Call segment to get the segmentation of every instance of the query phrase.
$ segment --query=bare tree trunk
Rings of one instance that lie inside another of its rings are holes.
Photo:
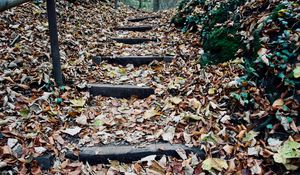
[[[153,11],[155,11],[155,12],[159,10],[160,5],[158,4],[160,3],[159,0],[153,0]]]
[[[60,57],[58,39],[58,35],[57,26],[56,15],[55,4],[55,0],[47,0],[47,11],[48,15],[49,31],[50,36],[51,52],[53,68],[53,73],[55,81],[58,86],[62,86],[63,85],[63,81],[61,67]]]
[[[0,12],[6,10],[15,6],[17,6],[23,3],[30,1],[31,0],[0,0]]]

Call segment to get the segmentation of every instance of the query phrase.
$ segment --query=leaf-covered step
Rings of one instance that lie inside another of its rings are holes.
[[[156,42],[159,40],[156,38],[112,38],[112,40],[113,40],[120,43],[129,44],[139,44],[147,42]]]
[[[149,87],[142,87],[131,85],[121,85],[101,84],[90,84],[89,87],[89,92],[94,96],[99,96],[99,95],[108,97],[123,98],[129,98],[133,96],[135,96],[142,99],[142,98],[146,98],[151,95],[154,94],[154,89]]]
[[[181,144],[157,143],[155,144],[151,144],[144,147],[138,147],[127,145],[115,145],[96,147],[85,147],[80,150],[79,156],[77,156],[72,152],[67,152],[66,157],[70,159],[83,161],[84,162],[88,162],[93,165],[103,163],[101,164],[106,164],[110,162],[107,160],[117,160],[121,162],[128,163],[140,160],[146,156],[155,155],[158,157],[162,157],[163,155],[176,157],[180,157],[185,156],[184,152],[197,154],[203,160],[206,154],[199,148],[192,147],[192,148],[186,146]]]
[[[114,28],[116,30],[132,31],[137,31],[142,32],[147,31],[153,29],[153,26],[147,25],[143,25],[141,26],[122,26]]]
[[[149,19],[161,18],[161,16],[159,15],[154,15],[152,16],[138,17],[131,18],[127,19],[128,21],[133,22],[138,22]]]
[[[95,64],[99,64],[103,61],[106,61],[111,64],[116,63],[114,64],[119,64],[123,65],[132,64],[136,66],[142,65],[144,64],[148,64],[155,60],[157,61],[161,61],[170,62],[173,60],[174,56],[119,56],[115,57],[111,56],[96,56],[92,58],[92,59]]]

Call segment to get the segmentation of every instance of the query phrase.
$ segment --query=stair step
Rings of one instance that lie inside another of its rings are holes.
[[[150,41],[157,42],[158,39],[156,38],[112,38],[112,40],[113,40],[120,43],[129,44],[139,44],[147,42],[152,42]]]
[[[127,19],[128,21],[133,22],[139,22],[144,20],[151,19],[159,18],[162,16],[158,15],[152,15],[154,16],[149,16],[141,17],[131,18]]]
[[[125,163],[130,163],[134,161],[138,161],[147,156],[153,155],[157,155],[157,157],[162,157],[163,155],[176,157],[180,158],[179,153],[178,155],[177,150],[183,150],[187,153],[193,153],[198,155],[201,159],[205,159],[205,155],[204,151],[199,148],[192,147],[192,148],[186,146],[181,144],[157,143],[155,144],[151,144],[144,147],[138,147],[127,145],[113,145],[97,147],[85,147],[80,150],[79,157],[70,151],[66,153],[66,157],[70,159],[84,161],[82,162],[87,162],[92,165],[99,164],[107,164],[110,162],[107,160],[116,160]]]
[[[148,64],[155,60],[158,61],[172,62],[174,56],[119,56],[115,57],[111,56],[96,56],[92,58],[94,64],[99,64],[103,61],[107,61],[110,64],[114,64],[112,63],[123,65],[132,64],[136,66],[142,65],[144,64]]]
[[[154,94],[154,89],[149,87],[142,87],[131,85],[121,85],[101,84],[91,84],[89,86],[88,85],[90,93],[94,96],[99,96],[99,95],[108,97],[123,98],[129,98],[133,96],[135,96],[141,99],[144,98],[146,98],[152,94]]]
[[[115,30],[119,30],[130,31],[138,31],[142,32],[147,31],[153,29],[153,26],[148,25],[145,25],[141,26],[124,26],[116,27]]]

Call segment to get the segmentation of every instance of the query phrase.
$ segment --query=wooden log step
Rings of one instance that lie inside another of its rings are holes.
[[[116,30],[132,31],[137,31],[142,32],[147,31],[153,29],[153,26],[148,25],[144,25],[142,26],[122,26],[114,28]]]
[[[162,16],[158,15],[152,15],[154,16],[149,16],[141,17],[131,18],[127,19],[128,21],[133,22],[139,22],[144,20],[151,19],[159,18]]]
[[[156,42],[159,40],[156,38],[112,38],[112,40],[113,40],[120,43],[129,44],[139,44],[147,42],[152,42],[150,41]]]
[[[87,162],[92,165],[99,164],[107,164],[110,162],[107,160],[117,160],[124,163],[130,163],[134,161],[138,161],[147,156],[152,155],[157,155],[157,158],[162,157],[163,155],[176,157],[180,159],[180,156],[177,152],[177,150],[184,150],[187,154],[191,153],[198,154],[196,155],[202,159],[206,158],[204,151],[199,148],[192,147],[192,148],[186,146],[181,144],[157,143],[155,144],[151,144],[144,147],[138,147],[127,145],[114,145],[98,147],[85,147],[80,150],[79,156],[77,156],[71,152],[66,152],[66,158],[83,161],[83,162]]]
[[[157,61],[161,61],[170,62],[173,60],[174,56],[119,56],[115,57],[111,56],[96,56],[92,58],[92,59],[95,64],[99,64],[103,61],[106,61],[111,64],[116,63],[114,64],[119,64],[123,65],[132,64],[136,66],[142,65],[144,64],[148,64],[155,60]]]
[[[149,87],[142,87],[130,85],[121,85],[101,84],[90,84],[89,86],[88,84],[90,94],[94,96],[99,96],[99,95],[108,97],[123,98],[129,98],[133,96],[135,96],[141,99],[149,96],[152,94],[154,94],[154,89]]]

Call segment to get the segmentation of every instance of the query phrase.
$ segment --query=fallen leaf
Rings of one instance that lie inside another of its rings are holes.
[[[273,155],[274,160],[275,162],[284,164],[285,167],[289,170],[294,170],[299,168],[299,165],[294,165],[288,160],[293,159],[300,159],[300,143],[292,141],[286,141],[278,150],[278,152]]]
[[[176,149],[177,154],[184,160],[188,158],[187,157],[185,150],[182,148],[178,148],[180,149]]]
[[[148,110],[144,113],[144,119],[150,119],[150,118],[155,116],[160,115],[160,113],[154,109],[153,108]]]
[[[74,99],[69,101],[72,103],[72,106],[77,107],[83,107],[84,106],[86,101],[82,98],[78,99]]]
[[[249,131],[249,132],[245,134],[244,138],[242,140],[243,142],[247,142],[253,140],[258,134],[258,132],[253,131]]]
[[[160,175],[165,175],[166,168],[162,167],[156,160],[153,160],[151,166],[148,168],[152,170],[152,172],[154,172]]]
[[[217,89],[214,88],[210,88],[208,91],[209,96],[210,95],[214,95],[215,94],[215,90]]]
[[[280,98],[280,99],[275,100],[273,104],[272,105],[273,108],[276,109],[281,108],[284,104],[284,100]]]
[[[294,78],[299,78],[300,76],[300,66],[297,66],[293,71]]]
[[[8,138],[7,143],[7,145],[11,148],[15,146],[18,142],[18,140],[13,138]]]
[[[79,133],[79,132],[83,129],[79,127],[77,126],[73,128],[68,128],[62,131],[62,132],[70,135],[73,136]]]
[[[39,153],[40,154],[44,153],[47,149],[43,147],[34,147],[35,152]]]
[[[234,147],[227,144],[223,147],[223,150],[229,155],[231,155],[234,149]]]
[[[228,165],[226,161],[222,159],[216,158],[208,158],[202,162],[202,166],[203,170],[211,171],[213,169],[220,171],[222,171],[222,169],[227,169],[228,167]]]
[[[156,155],[149,155],[151,156],[147,156],[141,159],[140,162],[147,162],[148,166],[150,166],[152,161],[154,161],[156,157]]]
[[[6,162],[0,161],[0,169],[1,169],[7,166],[8,164]]]
[[[175,127],[171,126],[166,126],[164,129],[164,133],[162,135],[163,140],[167,141],[172,142],[175,135]]]
[[[198,120],[204,120],[203,116],[200,115],[202,114],[197,115],[193,114],[188,112],[189,113],[182,113],[181,116],[183,118],[187,120],[187,119]]]
[[[178,104],[183,100],[179,97],[172,97],[169,99],[172,103],[177,104]]]
[[[76,118],[76,123],[83,125],[87,125],[88,124],[87,121],[87,117],[86,116],[82,114],[82,115]]]
[[[268,138],[267,142],[268,142],[269,145],[273,147],[277,147],[281,145],[283,141],[278,140],[280,139],[272,138]]]

